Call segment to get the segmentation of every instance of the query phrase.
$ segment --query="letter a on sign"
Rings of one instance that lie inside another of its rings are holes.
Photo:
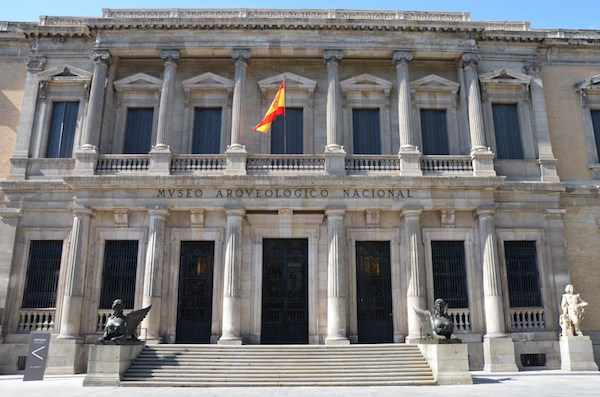
[[[31,333],[30,336],[29,349],[23,381],[28,381],[43,380],[44,372],[46,368],[50,337],[50,333]]]

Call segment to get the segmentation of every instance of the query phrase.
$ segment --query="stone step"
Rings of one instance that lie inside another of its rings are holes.
[[[128,387],[281,387],[279,386],[294,387],[323,386],[412,386],[437,385],[432,376],[431,379],[418,379],[402,380],[394,379],[374,381],[362,380],[346,380],[312,381],[308,380],[300,381],[265,381],[253,379],[249,379],[241,381],[214,381],[210,379],[194,381],[176,382],[170,381],[149,381],[145,379],[139,380],[130,380],[121,382],[121,386]]]

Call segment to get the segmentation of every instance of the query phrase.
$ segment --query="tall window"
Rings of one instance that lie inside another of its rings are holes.
[[[426,109],[421,109],[420,114],[423,149],[423,155],[449,155],[449,150],[448,132],[447,125],[446,110]]]
[[[600,163],[600,110],[590,110],[592,124],[594,135],[598,157]]]
[[[193,132],[192,153],[195,154],[216,154],[220,153],[221,130],[221,115],[222,109],[220,108],[195,108],[194,113],[194,123]]]
[[[524,157],[521,139],[521,134],[519,121],[517,104],[492,104],[493,119],[496,143],[496,155],[498,159],[523,159]]]
[[[275,119],[271,126],[271,154],[303,154],[303,108],[285,108],[285,116],[280,116]]]
[[[435,295],[434,299],[441,298],[447,302],[449,308],[469,308],[468,299],[465,258],[464,241],[431,241],[434,293]]]
[[[134,305],[138,250],[138,240],[107,240],[105,244],[104,261],[102,277],[102,285],[99,309],[110,309],[115,299],[123,299],[123,304],[125,309],[132,309]]]
[[[46,158],[69,158],[72,156],[73,146],[77,121],[79,102],[54,102],[52,106],[52,111],[46,151]]]
[[[62,251],[62,240],[39,240],[30,242],[29,257],[22,308],[52,308],[56,307],[56,301],[61,259]]]
[[[356,154],[381,154],[381,135],[379,109],[352,109],[353,127],[353,152]]]
[[[127,108],[127,114],[125,136],[123,151],[124,154],[146,154],[150,151],[152,135],[153,113],[153,108]]]
[[[506,268],[509,296],[510,307],[541,307],[542,303],[537,262],[536,241],[505,241],[504,246],[506,261]]]

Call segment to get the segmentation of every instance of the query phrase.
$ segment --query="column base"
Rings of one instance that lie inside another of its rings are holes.
[[[489,148],[485,150],[477,150],[475,149],[471,151],[471,157],[473,165],[473,170],[474,176],[496,176],[493,162],[494,154]]]
[[[325,171],[326,175],[346,176],[345,164],[345,160],[346,154],[342,146],[335,146],[327,147],[324,153],[325,165]]]
[[[11,167],[10,172],[8,176],[7,175],[7,180],[25,180],[27,175],[28,157],[14,156],[10,159]]]
[[[348,338],[337,336],[333,337],[326,337],[325,340],[325,345],[333,346],[346,345],[350,345],[350,341]]]
[[[419,349],[431,368],[436,381],[440,385],[465,384],[472,384],[473,382],[469,371],[468,348],[467,344],[457,343],[445,343],[446,341],[433,340],[427,343],[419,344]]]
[[[223,337],[223,336],[218,340],[217,344],[222,345],[242,345],[242,339],[238,337]]]
[[[561,370],[566,371],[598,371],[598,367],[594,361],[593,346],[589,336],[561,336],[559,341],[561,361]]]
[[[505,337],[494,338],[484,337],[483,347],[484,349],[484,371],[489,372],[518,372],[515,360],[515,354],[514,343],[511,338]]]
[[[171,164],[172,154],[171,150],[169,146],[161,145],[153,148],[150,152],[151,159],[148,174],[153,175],[170,175],[170,168]]]
[[[46,375],[58,375],[86,373],[86,360],[87,362],[86,351],[87,345],[84,344],[83,338],[79,337],[65,336],[58,336],[52,335],[50,342],[47,362]]]
[[[88,145],[84,145],[81,149],[75,153],[75,158],[76,160],[74,169],[72,174],[79,176],[83,176],[94,175],[99,153],[98,149],[94,146]]]
[[[421,160],[421,152],[415,148],[413,149],[401,149],[398,154],[398,157],[400,161],[400,176],[423,176],[422,172],[420,160]]]
[[[228,147],[225,153],[227,157],[226,162],[225,175],[235,175],[240,176],[247,175],[246,165],[247,161],[248,154],[244,146],[238,145],[232,145]]]
[[[556,167],[556,159],[543,159],[539,158],[538,163],[540,164],[540,168],[541,180],[544,182],[560,182],[560,179],[557,174]]]

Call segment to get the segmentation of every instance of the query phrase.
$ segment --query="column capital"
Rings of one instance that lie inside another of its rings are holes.
[[[164,61],[165,65],[171,63],[177,65],[181,62],[180,55],[180,51],[176,49],[165,49],[161,51],[160,58]]]
[[[94,211],[88,208],[77,208],[72,211],[74,217],[86,217],[90,218],[94,216]]]
[[[332,209],[327,209],[325,210],[325,214],[328,218],[337,217],[342,217],[344,216],[346,211],[345,209],[335,208],[330,208]]]
[[[47,58],[43,56],[37,55],[30,55],[25,58],[24,62],[26,65],[30,73],[35,73],[40,72],[43,68],[43,67],[46,62]]]
[[[166,218],[170,213],[168,209],[164,208],[150,208],[152,209],[148,209],[148,213],[150,216],[151,217]]]
[[[402,211],[402,215],[406,218],[412,218],[414,217],[419,218],[423,210],[422,208],[404,208]]]
[[[392,59],[392,63],[397,67],[399,66],[407,63],[413,59],[413,55],[411,52],[407,51],[395,51],[393,54]]]
[[[89,57],[93,60],[95,64],[101,64],[106,66],[110,66],[112,62],[112,57],[109,51],[110,50],[102,49],[95,49],[90,52]]]
[[[544,215],[547,220],[555,219],[558,220],[562,219],[565,214],[566,214],[566,210],[564,209],[547,209],[545,210],[544,211]]]
[[[481,58],[477,53],[465,52],[461,57],[460,64],[463,68],[470,67],[474,67],[480,62]]]
[[[241,217],[245,216],[246,212],[246,210],[244,209],[235,208],[233,209],[226,209],[225,212],[227,216],[228,217]]]
[[[246,64],[246,65],[250,63],[251,55],[251,53],[249,49],[234,49],[231,54],[231,56],[235,63],[242,62]]]
[[[476,210],[476,213],[479,218],[486,217],[494,216],[496,210],[496,206],[483,206],[485,207],[481,207]]]
[[[524,65],[525,71],[530,75],[534,77],[539,77],[541,76],[541,72],[543,65],[541,61],[539,60],[533,60],[535,61],[526,62]]]
[[[325,63],[328,64],[332,62],[339,63],[339,62],[343,57],[343,52],[340,50],[325,50],[323,54],[323,58]]]

